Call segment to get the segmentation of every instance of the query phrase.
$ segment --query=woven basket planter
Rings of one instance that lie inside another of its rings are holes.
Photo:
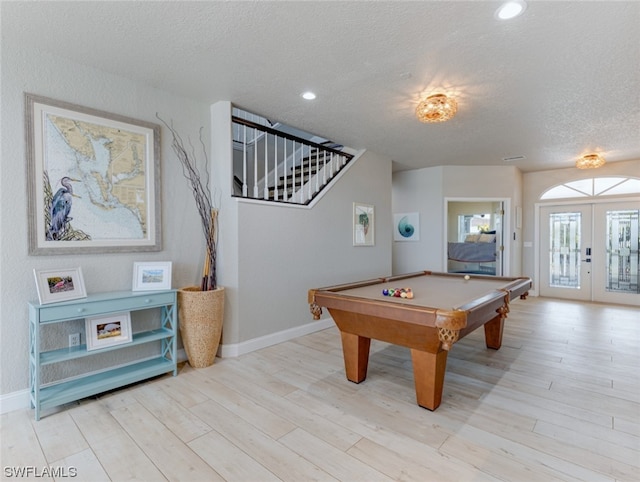
[[[179,327],[183,345],[190,365],[195,368],[203,368],[213,364],[220,342],[224,316],[224,287],[219,287],[215,290],[201,291],[199,286],[184,287],[178,290],[178,305]]]

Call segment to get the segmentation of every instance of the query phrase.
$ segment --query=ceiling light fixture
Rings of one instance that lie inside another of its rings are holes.
[[[308,91],[301,94],[301,96],[306,100],[312,100],[316,99],[316,94],[312,92]]]
[[[500,6],[496,12],[495,17],[501,20],[506,20],[514,18],[522,14],[526,9],[527,5],[524,0],[510,0]]]
[[[580,169],[584,169],[599,168],[605,164],[605,159],[598,154],[589,154],[583,156],[576,161],[576,167]]]
[[[434,94],[421,101],[416,108],[416,116],[421,122],[428,123],[443,122],[452,118],[457,113],[457,104],[456,100],[443,94]]]

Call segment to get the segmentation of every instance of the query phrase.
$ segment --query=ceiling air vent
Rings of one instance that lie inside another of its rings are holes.
[[[502,158],[503,161],[508,162],[512,162],[526,159],[526,157],[521,155],[517,156],[506,157]]]

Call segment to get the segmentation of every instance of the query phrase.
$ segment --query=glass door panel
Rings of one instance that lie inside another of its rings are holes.
[[[545,206],[540,209],[540,295],[545,296],[582,300],[591,300],[591,219],[592,209],[590,205],[577,205],[573,206]]]
[[[598,204],[595,208],[594,224],[595,234],[594,254],[602,251],[602,266],[598,263],[594,264],[594,301],[608,302],[635,305],[640,305],[640,288],[639,284],[640,262],[639,250],[640,240],[640,201],[634,202]]]
[[[548,254],[549,270],[549,286],[559,288],[573,288],[580,289],[581,224],[582,217],[580,212],[562,212],[560,213],[550,213],[549,218],[549,250]]]
[[[639,293],[638,282],[638,273],[639,269],[638,258],[638,223],[640,211],[607,211],[606,218],[607,231],[606,266],[606,280],[605,287],[607,291]]]

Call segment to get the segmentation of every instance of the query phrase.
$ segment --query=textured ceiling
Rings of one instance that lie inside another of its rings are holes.
[[[590,151],[602,152],[609,162],[640,158],[640,1],[569,2],[530,1],[524,15],[508,22],[497,21],[493,14],[501,2],[488,1],[300,2],[237,1],[215,2],[5,2],[1,2],[2,37],[84,64],[130,78],[174,94],[210,103],[226,99],[240,107],[356,148],[368,148],[393,159],[396,170],[442,165],[504,165],[504,157],[523,156],[527,159],[508,163],[526,172],[574,166],[575,158]],[[441,124],[422,124],[415,119],[414,110],[422,94],[443,90],[456,96],[459,106],[455,119]],[[303,101],[299,94],[308,88],[318,94],[316,101]]]

